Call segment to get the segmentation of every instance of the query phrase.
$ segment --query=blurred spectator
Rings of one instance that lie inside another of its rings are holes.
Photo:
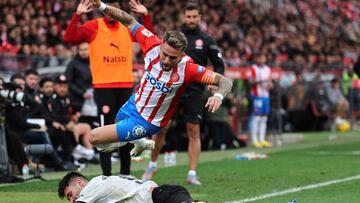
[[[88,123],[92,128],[99,127],[98,116],[98,110],[94,98],[92,84],[92,80],[90,68],[89,55],[89,47],[87,42],[83,42],[78,45],[78,54],[74,58],[68,65],[65,72],[68,84],[69,97],[71,102],[72,107],[74,112],[82,114],[78,121]]]
[[[309,115],[307,109],[308,111],[309,99],[308,91],[308,87],[307,85],[303,79],[302,72],[298,70],[296,71],[295,72],[295,80],[291,86],[288,90],[287,95],[287,108],[289,116],[290,121],[294,128],[294,130],[305,130],[308,125],[309,120],[307,116]]]
[[[211,113],[212,112],[205,111],[205,117],[206,125],[208,129],[208,137],[204,143],[203,149],[208,150],[206,149],[219,150],[223,150],[232,146],[232,142],[235,138],[233,134],[232,130],[229,124],[229,114],[232,107],[231,101],[229,97],[225,97],[222,103],[220,108],[215,112]],[[205,95],[206,99],[211,96],[216,92],[216,87],[212,86],[208,86],[208,90]]]
[[[62,149],[62,156],[65,160],[69,160],[74,148],[75,143],[73,135],[66,131],[66,129],[64,125],[55,119],[53,117],[53,110],[54,112],[52,101],[52,97],[54,89],[54,82],[51,78],[45,77],[39,81],[41,104],[41,112],[45,120],[47,126],[51,141],[53,144],[54,149],[58,149],[60,145]]]
[[[65,127],[66,131],[71,132],[75,139],[74,145],[76,145],[72,154],[76,160],[84,159],[88,161],[96,161],[94,158],[95,153],[92,145],[90,144],[89,139],[91,127],[86,123],[78,123],[78,114],[72,112],[70,101],[68,97],[68,86],[66,76],[61,74],[56,77],[54,85],[54,93],[52,96],[50,104],[52,106],[51,117]]]
[[[331,81],[331,84],[327,86],[326,85],[325,91],[331,106],[330,107],[331,112],[334,112],[336,117],[335,123],[336,122],[341,122],[341,118],[343,113],[348,110],[349,106],[347,99],[346,99],[341,91],[339,81],[336,77]]]

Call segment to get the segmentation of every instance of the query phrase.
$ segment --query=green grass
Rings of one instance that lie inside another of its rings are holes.
[[[187,154],[183,153],[178,153],[178,166],[169,168],[160,168],[154,179],[158,184],[170,183],[184,185],[190,192],[195,199],[206,200],[210,202],[220,202],[240,200],[291,188],[304,186],[352,176],[360,174],[360,164],[359,160],[360,152],[360,135],[355,132],[340,135],[336,141],[328,141],[328,133],[307,133],[302,141],[280,147],[256,150],[251,148],[236,150],[209,152],[202,153],[198,170],[203,186],[198,187],[185,185],[185,177],[187,172]],[[65,202],[57,199],[57,180],[65,173],[47,173],[43,175],[50,181],[42,182],[38,181],[18,184],[0,186],[0,202]],[[351,202],[359,202],[357,195],[360,187],[360,179],[319,188],[284,195],[257,201],[258,202],[287,202],[295,198],[300,202]],[[237,161],[232,158],[237,154],[249,151],[260,152],[270,154],[268,159],[245,161]],[[132,164],[133,175],[140,177],[146,162]],[[90,177],[100,173],[99,166],[93,166],[81,171]],[[119,167],[115,164],[113,173],[117,173]],[[160,160],[159,166],[163,165]]]

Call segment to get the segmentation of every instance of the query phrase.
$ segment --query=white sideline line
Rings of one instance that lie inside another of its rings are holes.
[[[360,174],[358,175],[357,175],[341,179],[337,179],[325,182],[299,187],[292,188],[285,190],[277,192],[269,193],[253,197],[235,201],[227,202],[228,203],[242,203],[251,202],[255,201],[269,198],[277,196],[285,195],[291,193],[297,192],[305,190],[314,189],[331,185],[355,180],[360,179]]]

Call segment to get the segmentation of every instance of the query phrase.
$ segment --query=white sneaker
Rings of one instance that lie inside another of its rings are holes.
[[[155,149],[155,142],[152,140],[146,140],[146,143],[142,145],[136,143],[134,144],[134,148],[131,150],[130,155],[134,157],[140,156],[144,150],[151,150]]]
[[[93,145],[100,151],[103,152],[111,152],[118,148],[127,144],[127,142],[116,142],[116,143],[100,144]]]

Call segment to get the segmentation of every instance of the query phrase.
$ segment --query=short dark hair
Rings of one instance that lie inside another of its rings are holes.
[[[184,11],[186,11],[197,10],[200,14],[200,8],[198,4],[194,1],[189,1],[185,4]]]
[[[64,191],[66,187],[68,187],[71,182],[76,178],[81,178],[87,180],[87,178],[83,175],[77,172],[73,171],[72,171],[68,173],[59,181],[58,188],[58,194],[59,198],[63,199],[65,197],[65,193]]]
[[[164,41],[172,47],[176,49],[181,49],[181,51],[185,51],[185,48],[186,50],[188,44],[187,40],[185,36],[182,32],[176,31],[168,31],[165,33],[164,40]]]
[[[16,78],[17,79],[21,79],[25,81],[25,77],[21,74],[20,73],[16,73],[12,75],[10,79],[11,82],[14,82]]]
[[[53,79],[52,79],[49,77],[46,77],[42,78],[39,82],[39,87],[42,88],[46,82],[50,82],[49,81],[54,83]]]
[[[29,69],[25,71],[25,77],[32,74],[33,75],[37,75],[38,77],[39,74],[37,70],[33,69]]]

